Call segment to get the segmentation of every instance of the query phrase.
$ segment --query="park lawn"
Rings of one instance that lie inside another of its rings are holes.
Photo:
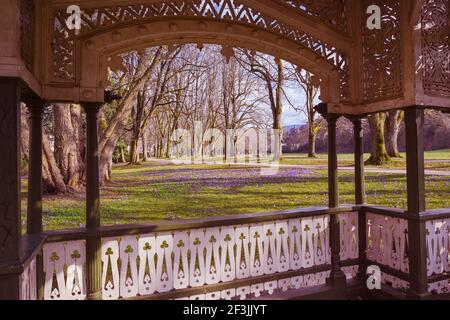
[[[432,151],[425,152],[425,169],[435,170],[450,171],[450,149],[446,150]],[[327,154],[317,154],[317,158],[308,158],[306,153],[284,153],[281,162],[282,164],[291,165],[311,165],[326,166],[328,162],[327,158]],[[391,169],[406,168],[406,153],[400,153],[404,157],[400,159],[393,159],[387,164],[377,167]],[[338,162],[339,166],[354,166],[354,153],[342,153],[338,155]],[[370,157],[370,153],[366,153],[363,158],[366,160]],[[367,166],[371,168],[376,166]]]
[[[101,217],[103,225],[141,223],[154,221],[216,216],[273,211],[299,207],[323,206],[327,204],[327,172],[323,170],[307,170],[299,168],[281,168],[276,176],[261,176],[259,169],[246,166],[202,165],[158,165],[153,163],[136,166],[116,166],[113,170],[113,181],[101,189]],[[84,226],[85,216],[84,193],[53,196],[47,194],[44,199],[44,229],[60,229]],[[366,176],[368,203],[370,204],[400,208],[406,208],[406,177],[401,174],[370,174]],[[450,207],[450,182],[448,177],[427,176],[427,209]],[[340,172],[339,179],[340,203],[354,203],[354,180],[352,172]],[[25,227],[26,197],[26,183],[23,183],[22,199],[23,223]]]

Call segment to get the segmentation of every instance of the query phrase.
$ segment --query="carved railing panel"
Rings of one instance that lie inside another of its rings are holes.
[[[349,83],[348,60],[346,56],[334,47],[328,45],[319,39],[314,38],[303,31],[286,24],[255,9],[242,4],[237,0],[224,0],[218,1],[202,0],[194,1],[162,1],[158,3],[115,6],[84,9],[83,13],[80,34],[86,34],[124,23],[163,17],[171,18],[176,17],[200,17],[246,24],[273,32],[294,41],[322,57],[339,70],[341,77],[341,95],[343,100],[349,100]],[[52,74],[54,81],[66,83],[75,83],[77,62],[76,60],[75,47],[76,32],[67,28],[66,19],[70,16],[63,9],[55,11],[52,47],[53,61],[53,70]],[[328,14],[326,9],[322,7],[322,15]]]
[[[37,279],[36,260],[36,256],[25,269],[22,273],[20,278],[21,284],[21,296],[20,300],[37,300]]]
[[[339,214],[340,230],[340,237],[341,241],[340,246],[340,257],[341,261],[357,259],[359,258],[359,245],[358,232],[359,228],[358,223],[358,212],[347,213]],[[353,266],[342,267],[342,271],[346,274],[347,279],[351,279],[356,277],[359,269],[357,265]]]
[[[409,273],[408,242],[408,223],[406,219],[396,218],[377,214],[367,213],[366,218],[366,251],[367,259],[371,261],[405,273]],[[407,288],[409,284],[405,281],[383,272],[381,277],[383,283],[387,283],[398,289],[403,289]]]
[[[43,248],[43,261],[45,277],[44,290],[44,300],[78,300],[85,299],[86,293],[85,260],[86,262],[85,251],[85,241],[71,241],[67,242],[46,243]]]
[[[426,94],[442,96],[450,96],[450,2],[447,0],[427,0],[424,5],[422,12],[422,19],[421,23],[422,35],[423,88]]]
[[[444,219],[442,220],[437,220],[427,221],[426,225],[427,239],[427,272],[428,276],[441,274],[445,272],[450,272],[450,254],[449,250],[450,246],[450,239],[449,235],[450,231],[450,219]]]
[[[330,273],[331,256],[329,233],[329,215],[230,226],[221,226],[167,232],[102,238],[101,256],[102,264],[102,299],[111,300],[175,292],[181,289],[198,288],[203,287],[208,292],[208,285],[225,284],[228,289],[191,296],[187,295],[183,299],[203,300],[247,298],[324,284]],[[44,300],[86,299],[86,277],[85,240],[62,242],[52,242],[44,245],[43,252],[45,281],[44,290]],[[341,252],[341,259],[349,261],[357,258],[358,254],[357,231],[357,213],[339,213],[340,220],[344,225],[341,229],[341,237],[351,244]],[[271,275],[270,281],[252,282],[248,285],[233,286],[232,281],[252,279]],[[356,275],[359,267],[350,265],[342,268],[349,279]],[[309,268],[319,269],[308,273]]]
[[[365,102],[373,102],[387,99],[400,97],[403,95],[402,80],[402,59],[400,37],[400,3],[396,0],[364,0],[362,16],[366,16],[366,10],[370,5],[377,4],[381,9],[382,18],[381,29],[375,29],[371,30],[367,27],[366,20],[362,18],[363,22],[362,28],[363,32],[363,90]]]
[[[267,223],[231,227],[199,229],[163,234],[155,234],[103,239],[102,246],[103,275],[102,279],[103,299],[115,299],[160,293],[178,289],[192,288],[236,280],[323,265],[330,262],[329,251],[328,216]],[[264,291],[282,290],[324,283],[328,272],[314,274],[236,288],[231,291],[210,293],[208,297],[223,298],[244,297],[250,294],[259,295]],[[204,295],[189,298],[206,299]]]
[[[442,219],[440,220],[432,220],[426,222],[427,244],[426,242],[427,254],[427,276],[439,275],[450,272],[450,219]],[[428,291],[437,294],[450,293],[450,279],[447,279],[428,284]]]

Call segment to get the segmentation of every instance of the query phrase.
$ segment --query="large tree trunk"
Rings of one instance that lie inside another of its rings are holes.
[[[158,50],[153,57],[151,64],[147,67],[144,63],[140,63],[135,73],[141,76],[136,80],[120,102],[114,115],[110,121],[108,126],[103,133],[99,143],[99,150],[100,154],[99,161],[99,176],[102,183],[109,180],[108,173],[108,167],[113,155],[117,143],[122,134],[132,110],[133,104],[139,91],[142,91],[145,85],[151,77],[152,73],[156,66],[161,52]]]
[[[371,131],[372,141],[372,149],[370,158],[366,162],[366,164],[373,165],[381,165],[387,163],[390,159],[387,153],[384,134],[385,130],[386,113],[379,113],[368,117]]]
[[[29,123],[27,111],[27,107],[23,105],[21,105],[21,115],[20,142],[20,146],[22,158],[23,159],[27,162],[29,161],[29,137],[30,139],[29,132]]]
[[[44,191],[50,193],[62,193],[68,191],[62,175],[56,163],[56,160],[53,152],[50,148],[50,144],[47,135],[43,133],[43,175]]]
[[[120,146],[120,161],[121,163],[125,163],[126,161],[125,153],[124,151],[124,147],[122,146]]]
[[[143,160],[144,162],[148,161],[148,150],[147,137],[145,133],[142,136],[142,142],[143,156]]]
[[[135,165],[139,164],[140,159],[139,152],[139,143],[138,145],[139,140],[133,138],[130,145],[130,159],[129,164],[131,165]]]
[[[78,118],[81,113],[82,112],[77,110],[79,106],[64,105],[60,104],[55,104],[53,108],[54,112],[54,119],[55,125],[54,129],[55,147],[55,154],[57,162],[65,183],[73,190],[80,190],[82,186],[84,175],[84,164],[79,151],[80,141],[79,137],[80,119]],[[74,119],[72,119],[72,108],[73,110]]]
[[[316,156],[316,136],[317,136],[315,128],[310,123],[308,133],[308,157],[311,158],[315,158]]]
[[[398,149],[398,136],[400,129],[401,124],[404,118],[404,112],[399,110],[389,112],[387,117],[386,124],[387,124],[386,131],[386,146],[387,152],[390,157],[396,158],[400,158],[402,157]]]

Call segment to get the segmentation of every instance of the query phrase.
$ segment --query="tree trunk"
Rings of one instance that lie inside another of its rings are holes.
[[[69,105],[55,104],[53,108],[54,112],[54,119],[55,125],[54,129],[55,147],[55,154],[57,162],[65,183],[71,188],[75,190],[79,190],[81,189],[84,176],[84,164],[81,158],[81,155],[78,149],[79,145],[78,133],[79,127],[78,129],[79,124],[76,125],[76,130],[74,129],[71,110],[72,106]]]
[[[139,164],[140,157],[139,156],[139,149],[138,140],[133,138],[131,142],[130,149],[130,159],[129,164],[131,165],[135,165]]]
[[[316,158],[316,132],[313,127],[314,126],[309,125],[308,140],[308,157],[311,158]]]
[[[125,163],[126,162],[125,151],[124,153],[124,148],[122,145],[120,148],[120,161],[121,163]]]
[[[370,158],[366,162],[366,164],[371,165],[381,165],[387,163],[390,159],[387,153],[384,134],[385,130],[386,113],[378,113],[378,114],[372,115],[368,117],[371,131],[372,139],[372,149]]]
[[[99,161],[99,176],[102,183],[109,180],[108,173],[108,167],[113,155],[117,143],[120,138],[127,123],[128,117],[130,116],[134,101],[138,92],[142,90],[147,82],[150,78],[159,58],[160,52],[159,50],[153,57],[150,66],[146,67],[144,63],[140,63],[137,69],[136,74],[142,75],[133,84],[133,85],[118,105],[116,112],[110,121],[108,126],[103,133],[99,143],[99,150],[100,154]]]
[[[143,160],[144,162],[148,161],[148,151],[147,138],[145,132],[142,136],[142,142],[143,156]]]
[[[50,193],[62,193],[68,191],[62,175],[56,163],[55,156],[50,148],[50,144],[47,135],[43,133],[43,173],[44,191]]]
[[[404,117],[404,112],[399,110],[389,112],[386,120],[387,124],[386,131],[386,146],[387,152],[390,157],[397,158],[402,158],[402,157],[398,149],[398,136],[400,129],[400,127]]]

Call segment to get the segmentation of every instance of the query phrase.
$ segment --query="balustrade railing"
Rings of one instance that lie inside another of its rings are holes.
[[[102,262],[102,299],[112,299],[150,297],[165,294],[166,298],[187,299],[243,299],[272,294],[278,290],[283,291],[324,284],[330,272],[329,214],[308,217],[306,212],[301,212],[298,218],[284,219],[279,214],[274,221],[207,227],[109,237],[102,238],[101,258]],[[61,299],[82,299],[86,297],[85,240],[49,242],[43,248],[44,271],[45,275],[44,292],[44,299],[54,300]],[[357,212],[350,213],[337,213],[342,221],[341,234],[342,244],[341,257],[342,261],[358,259]],[[356,262],[343,268],[349,279],[357,274]]]
[[[403,291],[409,288],[408,216],[386,209],[364,207],[356,210],[334,209],[292,210],[288,212],[202,220],[153,225],[108,227],[99,231],[98,235],[101,239],[102,283],[102,299],[249,299],[281,292],[325,284],[331,269],[331,256],[329,227],[330,215],[337,215],[340,227],[340,252],[341,268],[349,280],[355,278],[361,265],[376,265],[381,268],[381,283]],[[85,299],[87,295],[86,250],[87,235],[84,230],[75,231],[50,233],[49,239],[42,248],[43,274],[36,273],[36,257],[32,259],[22,274],[22,299],[36,299],[36,278],[43,276],[43,299],[51,300]],[[429,292],[438,294],[450,292],[450,218],[440,218],[426,217]],[[364,220],[359,219],[360,209],[365,211],[365,226],[357,225]],[[357,236],[365,231],[366,237],[362,243]]]
[[[406,290],[409,286],[407,275],[409,272],[408,247],[408,220],[379,214],[367,213],[366,215],[366,257],[368,261],[376,263],[389,269],[397,272],[393,273],[385,270],[381,270],[381,282],[392,286],[393,288]],[[405,275],[401,278],[401,274]]]
[[[427,242],[427,276],[439,279],[441,275],[447,277],[447,278],[430,283],[428,288],[429,292],[434,292],[440,294],[450,292],[450,279],[448,279],[448,274],[450,271],[450,219],[440,219],[436,220],[431,220],[426,222]]]
[[[37,276],[36,261],[36,257],[31,260],[31,261],[22,273],[20,278],[21,282],[21,300],[37,300]]]

